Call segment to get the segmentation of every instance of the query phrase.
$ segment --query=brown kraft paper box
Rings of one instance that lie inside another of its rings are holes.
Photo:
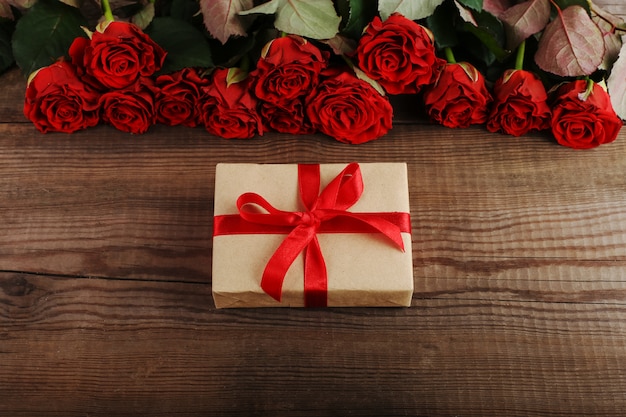
[[[413,290],[413,275],[411,241],[410,233],[402,232],[403,252],[381,233],[317,233],[328,276],[327,305],[340,307],[357,306],[410,306]],[[304,269],[303,254],[299,255],[288,270],[283,283],[281,302],[276,300],[264,292],[260,285],[262,274],[269,259],[285,238],[287,234],[220,234],[213,237],[212,290],[216,308],[253,307],[304,307]],[[214,216],[238,214],[236,202],[240,195],[250,192],[257,193],[281,211],[304,211],[298,188],[298,164],[235,164],[223,163],[217,165],[214,202]],[[407,168],[405,163],[361,163],[360,168],[364,184],[362,196],[347,210],[351,212],[394,212],[409,213]],[[345,168],[347,164],[320,164],[320,191]]]

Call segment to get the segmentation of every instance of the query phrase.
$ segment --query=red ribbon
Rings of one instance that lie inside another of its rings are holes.
[[[305,307],[327,306],[327,272],[325,263],[317,237],[317,233],[380,233],[389,238],[395,246],[404,252],[404,246],[401,233],[411,231],[409,213],[396,212],[378,213],[356,213],[347,211],[361,196],[364,188],[360,168],[357,163],[351,163],[320,192],[320,164],[298,164],[298,176],[300,197],[306,210],[301,212],[289,212],[276,209],[262,197],[255,193],[244,193],[237,199],[238,215],[228,215],[216,216],[214,220],[214,235],[283,233],[287,235],[268,262],[262,276],[261,286],[264,291],[278,301],[281,301],[283,281],[289,268],[300,253],[304,252],[304,285]],[[260,207],[264,212],[258,212]]]

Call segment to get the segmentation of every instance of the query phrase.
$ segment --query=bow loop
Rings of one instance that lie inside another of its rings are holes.
[[[351,163],[336,177],[330,182],[320,194],[317,200],[317,208],[331,209],[345,211],[357,202],[363,193],[363,181],[359,165],[355,163]]]
[[[295,226],[299,224],[302,218],[302,213],[298,212],[289,212],[280,210],[275,208],[263,197],[255,193],[243,193],[238,199],[236,204],[241,217],[250,222],[262,224],[284,226]]]

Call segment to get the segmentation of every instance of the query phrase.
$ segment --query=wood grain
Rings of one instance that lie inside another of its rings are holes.
[[[0,90],[0,124],[11,123],[24,123],[29,122],[23,114],[24,94],[26,86],[26,79],[16,67],[1,75],[0,82],[2,86]]]
[[[2,277],[11,284],[0,312],[13,320],[3,322],[1,360],[4,376],[0,381],[0,410],[6,415],[170,415],[241,415],[243,410],[256,414],[279,415],[513,415],[621,415],[626,402],[623,389],[624,329],[626,310],[623,304],[585,302],[499,301],[497,296],[464,300],[419,299],[411,309],[243,310],[213,310],[208,302],[210,285],[43,277],[16,274]]]
[[[589,151],[575,151],[557,145],[546,133],[516,138],[491,134],[481,127],[456,131],[429,124],[403,107],[402,119],[385,138],[360,146],[346,146],[323,136],[268,135],[248,141],[225,141],[210,136],[200,129],[155,127],[145,136],[126,135],[104,126],[70,135],[41,135],[21,115],[23,77],[15,70],[0,77],[0,416],[230,416],[253,415],[284,416],[623,416],[626,403],[626,131],[614,143]],[[211,297],[211,246],[213,182],[216,162],[408,162],[411,205],[415,291],[410,309],[215,309]],[[597,2],[626,16],[625,4],[616,0]]]
[[[388,137],[364,146],[346,146],[321,136],[268,136],[245,142],[220,141],[199,130],[158,127],[143,137],[126,136],[104,126],[74,135],[40,135],[28,124],[0,124],[1,205],[0,271],[0,387],[0,414],[13,415],[242,415],[453,415],[481,416],[566,415],[620,415],[626,403],[624,376],[626,290],[626,234],[625,133],[615,143],[584,153],[560,147],[544,134],[511,139],[476,128],[455,132],[432,125],[397,125]],[[411,309],[247,310],[215,311],[210,294],[212,186],[215,162],[344,162],[351,161],[408,161],[412,204],[415,292]]]
[[[480,128],[465,130],[462,136],[451,137],[446,129],[435,126],[396,125],[392,135],[369,145],[356,147],[340,144],[323,137],[269,136],[239,143],[210,138],[201,130],[156,127],[149,136],[136,138],[119,135],[106,126],[68,136],[42,137],[28,125],[10,125],[3,129],[5,140],[0,143],[1,164],[8,171],[0,188],[7,197],[0,204],[7,235],[0,243],[4,255],[0,261],[0,269],[84,276],[144,278],[169,280],[176,277],[189,281],[208,281],[209,275],[212,221],[212,187],[216,162],[296,162],[403,161],[408,162],[414,236],[416,275],[425,276],[459,270],[458,255],[477,259],[461,267],[461,271],[479,268],[504,277],[521,273],[519,265],[532,258],[533,265],[523,269],[527,274],[539,271],[569,276],[580,261],[592,261],[608,270],[620,271],[626,258],[626,216],[624,212],[626,179],[621,173],[626,167],[620,155],[624,145],[619,142],[588,152],[578,152],[555,145],[549,138],[538,135],[518,138],[490,135]],[[92,140],[93,135],[102,135],[103,140]],[[580,171],[588,173],[581,180]]]

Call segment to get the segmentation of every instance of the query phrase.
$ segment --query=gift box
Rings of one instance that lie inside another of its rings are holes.
[[[236,164],[222,163],[217,165],[215,183],[212,282],[213,297],[217,308],[247,307],[390,306],[410,306],[413,290],[413,276],[407,169],[404,163],[298,164]]]

